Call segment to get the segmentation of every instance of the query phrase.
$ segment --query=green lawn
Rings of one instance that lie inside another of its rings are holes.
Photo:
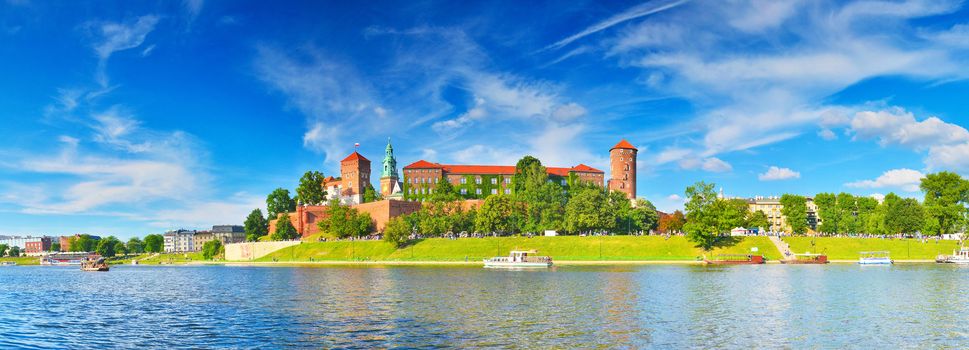
[[[561,236],[557,237],[538,237],[466,238],[453,240],[440,238],[425,239],[399,249],[388,243],[380,241],[309,242],[279,250],[256,261],[307,261],[312,260],[349,261],[355,260],[388,261],[475,261],[494,256],[507,256],[511,249],[537,249],[541,255],[547,255],[558,260],[592,261],[597,260],[622,261],[639,260],[695,260],[705,253],[684,237],[673,237],[666,239],[660,236],[615,236],[593,237]],[[780,254],[766,237],[748,237],[729,247],[716,249],[706,254],[737,254],[749,252],[751,247],[755,247],[769,259],[778,259]]]
[[[40,257],[0,257],[0,262],[12,261],[17,263],[19,265],[39,265]]]
[[[892,259],[897,260],[932,260],[939,254],[952,254],[953,250],[959,248],[958,241],[941,240],[937,242],[933,239],[928,240],[924,243],[914,239],[849,238],[843,238],[821,237],[817,238],[807,237],[787,237],[782,239],[789,244],[791,249],[795,253],[803,253],[807,252],[827,254],[829,259],[836,260],[855,260],[859,258],[859,252],[866,251],[889,251]]]
[[[165,253],[152,257],[150,256],[153,254],[145,254],[126,257],[122,259],[110,260],[109,263],[117,265],[122,264],[130,264],[132,259],[137,259],[140,264],[151,265],[155,265],[163,263],[174,263],[174,264],[191,262],[204,261],[203,257],[201,252],[192,252],[190,253],[183,253],[171,254]]]

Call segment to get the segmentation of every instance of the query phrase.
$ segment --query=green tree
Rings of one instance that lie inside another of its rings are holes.
[[[295,239],[299,237],[299,233],[292,224],[290,218],[288,214],[281,214],[277,220],[275,232],[271,236],[272,241],[290,240]]]
[[[566,207],[565,212],[565,230],[571,233],[582,233],[597,230],[605,230],[613,228],[616,224],[617,213],[609,209],[616,209],[610,206],[609,197],[607,193],[600,188],[582,188],[573,194]]]
[[[259,238],[268,234],[268,221],[264,218],[260,209],[256,208],[248,215],[244,223],[244,229],[247,241],[255,241]]]
[[[657,228],[659,219],[659,215],[654,205],[650,201],[640,198],[636,200],[636,206],[631,211],[631,218],[634,226],[634,230],[642,231],[647,233],[652,230]]]
[[[781,196],[780,203],[783,207],[781,212],[786,218],[786,222],[794,234],[805,234],[808,228],[806,198],[802,196],[789,194],[785,194]]]
[[[7,256],[14,257],[19,257],[21,253],[21,248],[17,246],[13,246],[7,249]]]
[[[908,233],[912,233],[917,231],[924,226],[925,214],[921,205],[915,198],[902,198],[893,193],[889,193],[884,199],[885,213],[885,229],[889,234]]]
[[[885,226],[885,205],[878,205],[870,214],[866,216],[864,229],[866,233],[880,235],[888,233]]]
[[[837,203],[837,196],[832,193],[817,193],[814,198],[814,202],[818,208],[818,215],[822,222],[817,231],[824,233],[835,233],[839,232],[839,224],[841,220],[841,215]]]
[[[715,184],[701,181],[686,188],[685,195],[690,200],[685,204],[686,216],[686,222],[683,227],[689,239],[705,250],[710,250],[719,238],[719,234],[717,231],[717,226],[719,219],[717,213],[717,207],[718,199],[715,190]]]
[[[362,200],[363,203],[367,203],[377,201],[382,199],[379,193],[377,193],[372,185],[368,183],[365,188],[363,193]]]
[[[315,171],[306,171],[300,179],[299,185],[296,190],[297,194],[297,198],[302,204],[317,205],[322,204],[325,200],[327,194],[324,187],[324,176],[321,172]]]
[[[958,174],[951,172],[944,171],[939,173],[929,174],[921,180],[920,189],[925,192],[924,207],[928,223],[925,227],[930,230],[927,234],[935,235],[948,234],[959,231],[965,226],[967,213],[966,204],[969,200],[969,183]]]
[[[332,200],[325,210],[326,218],[317,223],[320,231],[340,238],[364,236],[371,232],[372,222],[372,218],[367,214],[345,205],[340,204],[338,200]]]
[[[767,215],[761,210],[757,210],[749,213],[746,219],[746,227],[751,228],[765,229],[770,226]]]
[[[742,199],[718,199],[715,206],[717,217],[717,233],[728,233],[734,228],[747,226],[747,218],[749,214],[749,207],[747,201]]]
[[[125,244],[119,240],[115,243],[114,248],[113,247],[114,251],[117,255],[127,255],[128,251]]]
[[[454,188],[454,187],[446,177],[442,176],[438,181],[431,196],[431,201],[439,203],[442,202],[453,202],[459,200],[460,196]]]
[[[500,194],[487,197],[477,212],[475,220],[475,231],[483,233],[490,233],[494,232],[500,234],[513,232],[517,226],[515,222],[516,204],[510,196]]]
[[[9,248],[10,247],[6,244],[0,244],[0,257],[4,257],[7,252]]]
[[[857,217],[858,211],[856,197],[848,193],[842,192],[837,195],[837,209],[841,217],[837,233],[844,234],[861,232],[862,228]]]
[[[856,213],[857,221],[857,229],[855,232],[868,232],[870,218],[876,214],[878,205],[878,201],[871,197],[856,197],[857,209]]]
[[[530,156],[525,156],[516,163],[516,171],[512,178],[512,184],[515,194],[532,189],[537,189],[541,184],[545,183],[548,177],[546,168],[542,165],[541,161],[534,157]]]
[[[133,237],[127,242],[126,249],[127,252],[133,254],[139,254],[144,252],[144,244],[139,238]]]
[[[214,239],[204,243],[202,248],[203,258],[207,260],[210,260],[224,253],[224,248],[220,240]]]
[[[52,242],[49,252],[56,252],[60,251],[61,247],[59,242]]]
[[[91,235],[85,234],[81,234],[81,235],[69,238],[69,251],[74,252],[88,252],[95,251],[99,240],[94,239]]]
[[[295,200],[291,199],[288,189],[278,188],[267,197],[267,205],[268,217],[272,218],[276,217],[280,214],[295,211],[296,204]]]
[[[398,247],[405,245],[411,232],[411,228],[406,221],[404,217],[399,216],[389,220],[384,229],[383,234],[383,240],[394,244]]]
[[[120,241],[113,236],[107,236],[109,237],[98,240],[96,245],[95,250],[98,254],[104,257],[114,257],[116,254],[115,247]]]
[[[159,234],[150,234],[145,236],[144,241],[144,251],[148,253],[161,253],[164,248],[164,237]]]

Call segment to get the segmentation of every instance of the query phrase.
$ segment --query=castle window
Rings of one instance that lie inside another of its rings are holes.
[[[475,191],[475,192],[477,195],[481,195],[482,193],[481,189],[479,188],[478,187]]]
[[[434,181],[435,184],[439,183],[440,179],[441,178],[435,178]]]
[[[461,185],[462,184],[466,184],[467,183],[467,179],[462,177],[460,180]]]
[[[480,177],[476,177],[475,182],[477,184],[481,184],[482,182],[481,178]]]
[[[429,194],[433,194],[433,188],[429,188],[428,191]]]
[[[626,171],[630,170],[629,169],[629,164],[625,164],[624,169]]]
[[[506,184],[510,184],[511,182],[511,178],[507,177],[504,179],[504,183]]]
[[[492,185],[497,184],[497,178],[491,178],[491,183]]]
[[[462,188],[461,190],[460,188],[460,194],[463,195],[467,195],[467,190],[466,188]]]
[[[511,193],[511,189],[507,188],[504,189],[504,194],[508,195],[509,194]]]
[[[567,184],[567,181],[564,179],[561,180],[561,185],[564,186],[568,185]]]
[[[494,195],[498,193],[498,190],[496,188],[492,188],[491,190],[491,194]]]

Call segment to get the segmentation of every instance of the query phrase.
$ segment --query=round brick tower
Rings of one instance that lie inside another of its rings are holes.
[[[608,183],[608,188],[612,191],[620,191],[626,193],[628,199],[635,199],[636,195],[636,165],[638,149],[624,139],[610,149],[611,177]]]

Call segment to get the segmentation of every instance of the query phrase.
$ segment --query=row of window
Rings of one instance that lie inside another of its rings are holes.
[[[408,195],[425,194],[433,194],[433,188],[427,189],[429,188],[423,188],[419,189],[408,189]],[[469,189],[463,188],[459,191],[461,195],[467,195]],[[493,187],[490,191],[490,194],[494,195],[498,194],[498,189]],[[511,189],[506,187],[503,191],[504,194],[511,194]],[[480,195],[484,192],[479,188],[475,190],[475,194]]]

